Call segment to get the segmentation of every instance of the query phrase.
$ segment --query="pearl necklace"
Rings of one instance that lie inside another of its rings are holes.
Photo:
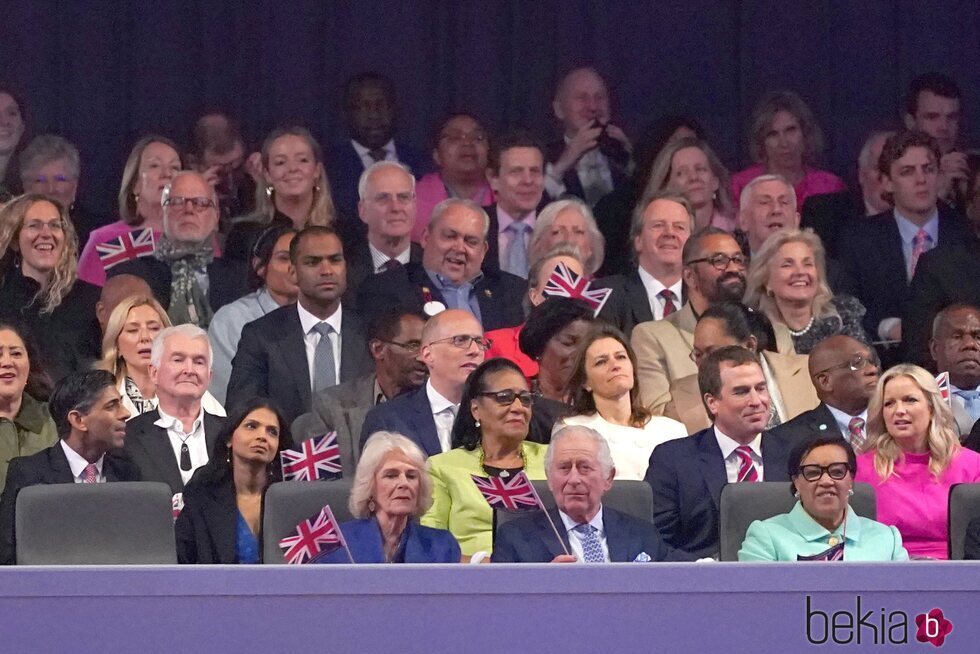
[[[787,328],[792,337],[799,337],[805,334],[810,330],[813,325],[815,320],[815,316],[812,316],[807,324],[803,329],[798,331],[788,327]]]

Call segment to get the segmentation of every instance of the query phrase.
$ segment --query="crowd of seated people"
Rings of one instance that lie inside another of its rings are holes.
[[[772,482],[798,499],[789,511],[751,523],[737,556],[744,561],[945,559],[950,555],[950,490],[980,481],[980,164],[958,138],[961,92],[951,79],[931,72],[913,80],[898,123],[868,133],[858,156],[855,188],[820,166],[823,132],[804,99],[792,91],[769,92],[752,111],[746,144],[754,165],[730,175],[695,116],[668,116],[654,122],[634,144],[616,122],[607,85],[597,69],[583,66],[566,72],[554,90],[553,112],[562,136],[552,144],[523,129],[489,131],[490,118],[456,110],[438,119],[424,159],[397,135],[394,84],[376,72],[357,75],[343,89],[349,142],[324,146],[302,125],[277,126],[252,153],[237,120],[221,112],[205,113],[194,123],[186,149],[164,134],[138,138],[121,172],[116,214],[103,217],[76,202],[84,164],[75,145],[53,133],[30,138],[19,98],[0,86],[0,512],[0,560],[16,563],[17,495],[36,484],[150,481],[166,483],[182,507],[174,525],[180,563],[260,563],[266,492],[283,479],[280,452],[332,431],[353,518],[338,525],[347,543],[317,563],[690,561],[721,556],[721,495],[728,484]],[[476,477],[496,488],[527,482],[546,483],[555,506],[502,522]],[[602,502],[632,482],[652,496],[650,515],[635,516]],[[871,485],[878,519],[857,514],[848,502],[855,483]],[[980,518],[967,528],[966,556],[980,559]]]

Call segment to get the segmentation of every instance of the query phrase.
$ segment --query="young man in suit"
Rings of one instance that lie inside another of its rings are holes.
[[[297,304],[282,307],[245,326],[233,361],[227,396],[228,406],[256,396],[267,397],[276,401],[289,423],[312,409],[312,393],[362,376],[373,371],[373,363],[368,352],[363,323],[359,317],[343,306],[341,300],[346,288],[346,262],[341,241],[332,227],[310,226],[298,233],[290,245],[290,259],[295,271],[299,292]]]
[[[337,431],[337,442],[340,449],[342,469],[351,479],[361,454],[360,439],[362,427],[367,414],[371,409],[404,393],[417,389],[425,382],[428,372],[426,366],[418,360],[425,318],[417,313],[395,309],[374,320],[368,331],[368,346],[375,365],[374,373],[322,390],[314,395],[312,411],[299,416],[293,423],[291,432],[296,443],[330,431]]]
[[[678,560],[692,560],[692,557],[667,546],[652,523],[625,514],[602,504],[602,497],[612,486],[615,471],[608,443],[602,435],[588,427],[568,426],[554,434],[545,457],[545,468],[549,487],[557,505],[546,514],[539,512],[504,524],[496,534],[493,555],[493,562],[554,562],[558,563],[581,562],[591,563]]]
[[[437,204],[423,236],[423,255],[421,264],[414,263],[365,279],[358,294],[357,307],[368,322],[394,306],[431,315],[443,309],[462,309],[474,315],[486,331],[515,326],[525,321],[522,302],[527,289],[526,281],[510,273],[482,269],[488,248],[487,239],[489,219],[483,208],[468,200],[450,198]]]
[[[686,438],[669,441],[657,447],[651,455],[646,477],[654,496],[654,522],[668,545],[699,557],[717,556],[719,544],[719,507],[721,490],[726,483],[748,483],[760,481],[788,481],[787,462],[790,446],[764,431],[769,419],[770,401],[763,371],[756,355],[747,349],[737,346],[727,346],[713,352],[702,361],[698,374],[705,405],[714,422],[713,426]]]
[[[911,82],[905,100],[904,122],[908,129],[924,132],[936,140],[941,154],[939,161],[939,196],[954,206],[960,206],[969,168],[967,154],[959,147],[958,138],[962,110],[961,105],[962,94],[956,82],[945,74],[928,72],[914,78]]]
[[[483,335],[483,329],[471,313],[463,310],[447,310],[438,314],[427,322],[422,332],[419,358],[430,372],[427,382],[417,389],[375,407],[365,417],[360,436],[360,448],[375,431],[392,431],[400,433],[414,441],[429,456],[451,450],[451,433],[465,382],[470,373],[482,363],[489,345]]]
[[[134,418],[126,426],[127,436],[125,452],[140,468],[144,480],[166,482],[175,494],[181,492],[196,470],[208,462],[216,438],[224,419],[205,411],[202,401],[211,380],[211,348],[207,333],[195,325],[184,324],[163,329],[155,338],[151,349],[150,376],[156,388],[157,408]]]
[[[49,408],[61,440],[51,447],[32,455],[11,459],[0,505],[0,564],[15,564],[16,541],[15,532],[17,496],[22,488],[45,484],[97,483],[140,480],[140,471],[133,463],[109,453],[123,445],[126,434],[126,421],[129,415],[116,388],[116,381],[111,373],[99,370],[73,373],[61,380],[50,397]]]

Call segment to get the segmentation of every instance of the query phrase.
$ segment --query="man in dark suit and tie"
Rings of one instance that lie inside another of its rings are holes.
[[[421,387],[377,406],[368,412],[361,429],[360,449],[375,431],[392,431],[400,433],[414,441],[429,456],[451,450],[451,432],[466,379],[483,361],[488,344],[478,321],[467,311],[449,309],[438,314],[427,322],[422,332],[419,358],[429,370],[429,379]]]
[[[598,285],[615,289],[599,315],[617,326],[629,337],[635,325],[644,322],[663,319],[681,309],[685,301],[682,278],[684,246],[691,234],[694,223],[693,209],[685,196],[672,192],[665,192],[649,198],[634,210],[630,233],[630,240],[636,256],[637,270],[626,276],[615,276],[597,281]]]
[[[51,484],[96,483],[140,480],[140,470],[131,462],[115,456],[109,452],[122,446],[126,435],[126,420],[130,415],[123,405],[112,373],[100,370],[71,373],[60,381],[50,398],[49,409],[61,440],[51,447],[29,456],[11,459],[0,505],[0,564],[15,564],[16,540],[15,529],[17,496],[22,489],[30,486]]]
[[[653,524],[603,505],[602,497],[612,486],[615,471],[608,443],[602,435],[589,427],[569,426],[558,431],[553,437],[545,457],[545,467],[549,486],[557,506],[546,513],[538,512],[509,522],[501,527],[496,535],[493,553],[493,562],[583,562],[587,563],[620,562],[680,561],[693,560],[692,556],[667,546]]]
[[[930,350],[935,363],[934,369],[939,372],[949,372],[950,403],[960,436],[970,434],[980,417],[980,307],[961,304],[947,307],[938,313],[934,321]]]
[[[342,305],[341,299],[346,287],[346,264],[342,243],[333,229],[324,226],[310,226],[298,233],[290,245],[290,259],[295,270],[299,292],[297,304],[282,307],[245,326],[233,361],[227,396],[229,406],[256,396],[268,397],[276,402],[290,423],[298,416],[311,410],[313,392],[363,376],[373,371],[373,363],[368,352],[362,320]]]
[[[417,313],[394,309],[373,322],[368,331],[368,346],[375,365],[375,372],[318,392],[313,396],[313,410],[298,417],[293,423],[291,432],[296,443],[330,431],[337,431],[337,442],[340,449],[342,469],[351,479],[360,456],[360,436],[367,413],[376,406],[418,388],[425,382],[428,370],[418,359],[425,318]]]
[[[727,346],[714,351],[703,360],[698,371],[699,386],[714,426],[685,438],[666,442],[654,449],[645,478],[653,490],[654,504],[653,520],[667,544],[699,557],[717,556],[719,547],[719,507],[722,488],[728,483],[747,483],[759,481],[788,481],[787,460],[791,445],[763,432],[769,420],[770,400],[763,371],[756,354],[737,346]]]
[[[880,370],[876,351],[853,338],[843,335],[835,335],[818,343],[810,353],[808,363],[810,377],[820,402],[818,406],[771,430],[770,435],[781,441],[794,444],[836,431],[850,443],[859,454],[870,446],[867,433],[867,408],[876,387]]]
[[[451,198],[441,202],[435,207],[423,237],[423,256],[421,264],[414,263],[365,279],[358,294],[357,305],[362,316],[369,322],[392,307],[399,307],[431,315],[445,308],[466,310],[478,319],[486,331],[515,326],[524,322],[523,299],[527,289],[527,281],[504,271],[481,270],[488,249],[487,240],[489,219],[485,211],[470,200]]]
[[[127,424],[126,455],[140,467],[143,480],[167,483],[175,494],[181,492],[196,470],[208,462],[224,419],[205,410],[202,400],[211,380],[211,348],[206,332],[194,325],[184,324],[164,329],[155,339],[151,350],[150,377],[156,388],[157,408],[134,418]]]

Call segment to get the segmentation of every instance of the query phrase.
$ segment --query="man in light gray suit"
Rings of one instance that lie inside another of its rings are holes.
[[[423,384],[427,375],[427,369],[417,358],[420,348],[424,317],[414,312],[397,309],[381,315],[370,325],[368,333],[370,353],[375,363],[375,372],[326,389],[313,396],[312,411],[296,417],[292,425],[293,439],[298,442],[335,430],[341,454],[342,473],[346,477],[351,479],[360,456],[359,439],[366,414],[376,405]]]

